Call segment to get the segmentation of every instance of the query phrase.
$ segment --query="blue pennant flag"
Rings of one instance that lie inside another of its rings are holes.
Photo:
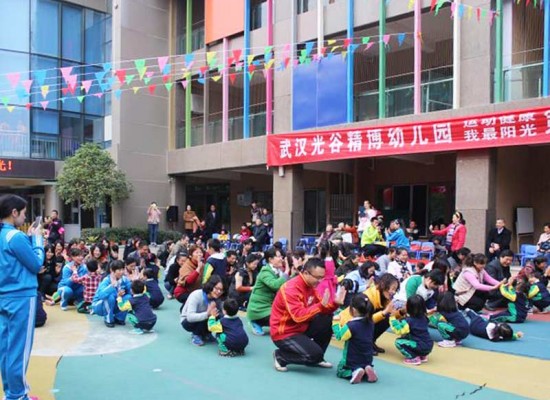
[[[37,70],[33,72],[34,79],[39,86],[43,86],[46,78],[47,71],[45,70]]]

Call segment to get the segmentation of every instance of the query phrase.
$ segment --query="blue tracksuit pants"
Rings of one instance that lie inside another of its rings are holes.
[[[77,304],[83,301],[84,287],[81,285],[76,285],[73,287],[69,286],[65,286],[57,288],[61,295],[61,307],[67,307],[69,302],[74,299],[76,305]]]
[[[27,399],[27,394],[29,390],[29,386],[26,380],[26,373],[31,353],[32,348],[35,324],[36,305],[37,297],[6,297],[0,298],[0,366],[4,392],[6,400]]]
[[[104,317],[105,322],[114,324],[115,320],[120,321],[125,321],[127,312],[123,312],[119,310],[116,299],[116,294],[113,294],[105,299],[96,301],[92,303],[92,309],[94,314]],[[123,297],[123,301],[125,301],[132,297],[129,293]]]

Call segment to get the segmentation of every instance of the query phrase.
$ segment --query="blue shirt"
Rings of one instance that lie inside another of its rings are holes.
[[[3,224],[0,233],[0,297],[36,297],[37,289],[37,276],[38,272],[42,267],[44,259],[43,237],[33,235],[31,239],[24,233],[18,230],[12,224]]]
[[[409,240],[404,233],[404,231],[400,228],[390,234],[386,236],[386,238],[389,247],[389,242],[395,241],[396,243],[395,247],[400,248],[404,248],[408,250],[410,250],[410,242]]]

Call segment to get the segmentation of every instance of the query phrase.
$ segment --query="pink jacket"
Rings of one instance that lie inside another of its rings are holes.
[[[453,234],[451,242],[451,251],[456,251],[463,247],[464,247],[466,236],[467,230],[464,224],[458,224]],[[447,233],[453,224],[451,224],[442,230],[437,230],[431,231],[435,235],[442,236],[446,237]]]
[[[323,280],[319,284],[316,289],[319,296],[322,298],[326,289],[329,289],[330,297],[330,301],[332,302],[334,298],[336,292],[337,282],[337,278],[335,274],[335,269],[336,269],[334,260],[331,258],[326,258],[325,261],[325,276]]]

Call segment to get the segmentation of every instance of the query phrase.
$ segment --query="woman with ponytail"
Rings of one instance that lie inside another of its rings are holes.
[[[28,399],[28,392],[29,388],[25,377],[32,348],[35,320],[37,296],[37,275],[42,267],[44,260],[44,245],[41,227],[32,225],[28,232],[30,238],[17,228],[25,223],[27,202],[19,196],[9,194],[0,196],[0,352],[0,366],[6,400],[19,399]]]

